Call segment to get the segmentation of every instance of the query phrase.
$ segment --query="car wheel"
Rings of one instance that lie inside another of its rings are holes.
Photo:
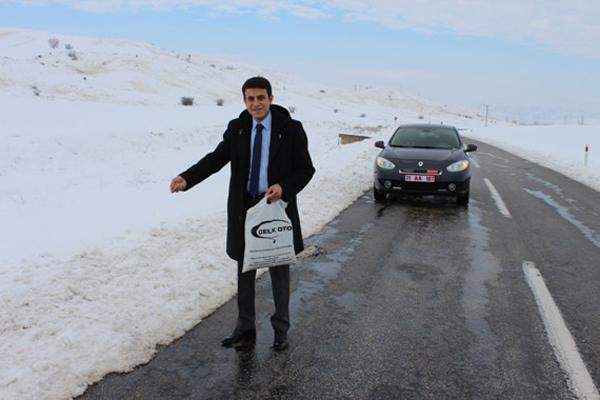
[[[466,193],[458,195],[456,199],[456,204],[462,206],[468,206],[469,202],[469,192],[466,192]]]
[[[376,190],[378,189],[373,188],[373,193],[374,199],[376,203],[384,203],[386,200],[386,193],[382,191]]]

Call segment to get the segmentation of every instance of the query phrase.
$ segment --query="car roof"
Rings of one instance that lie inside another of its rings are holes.
[[[456,127],[451,125],[433,124],[426,124],[423,123],[419,124],[403,124],[398,127],[401,128],[447,128],[456,130]]]

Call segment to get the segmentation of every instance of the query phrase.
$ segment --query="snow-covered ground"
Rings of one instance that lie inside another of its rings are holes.
[[[464,132],[464,135],[501,147],[515,154],[555,170],[600,192],[600,123],[599,125],[533,126],[508,126],[496,125],[478,128]],[[586,156],[586,146],[588,151]]]
[[[174,195],[169,192],[169,180],[215,147],[228,121],[243,109],[240,86],[248,77],[261,74],[272,80],[276,104],[295,108],[294,117],[303,121],[317,174],[298,198],[305,237],[313,234],[371,186],[374,140],[388,138],[396,124],[419,121],[452,124],[465,129],[465,135],[495,143],[596,186],[600,162],[592,156],[600,147],[598,127],[521,127],[497,124],[485,128],[479,118],[467,112],[440,107],[424,99],[389,90],[344,90],[316,85],[279,72],[203,56],[171,53],[142,43],[90,39],[0,28],[0,107],[2,111],[0,141],[0,310],[0,399],[64,399],[83,393],[86,386],[112,371],[126,371],[152,358],[157,344],[165,344],[182,335],[235,293],[235,264],[225,256],[225,208],[228,174],[227,167],[189,192]],[[369,135],[372,139],[348,145],[338,145],[338,133]],[[183,96],[194,97],[194,107],[183,107],[178,103]],[[587,169],[583,164],[583,144],[591,145]],[[47,41],[52,37],[59,39],[59,48],[51,49]],[[224,106],[216,106],[217,99],[223,99]]]

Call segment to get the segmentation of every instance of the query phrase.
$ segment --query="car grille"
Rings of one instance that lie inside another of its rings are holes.
[[[441,170],[433,169],[401,169],[402,174],[403,173],[416,174],[437,175],[441,175],[442,171]]]

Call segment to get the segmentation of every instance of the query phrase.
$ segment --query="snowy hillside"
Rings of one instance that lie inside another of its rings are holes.
[[[183,96],[194,97],[196,105],[205,106],[214,105],[218,99],[239,107],[241,79],[259,74],[268,75],[282,104],[300,97],[314,101],[313,106],[330,111],[341,107],[336,96],[343,95],[346,104],[359,105],[370,102],[384,103],[406,110],[410,109],[416,112],[436,112],[439,108],[426,100],[401,94],[393,91],[377,91],[359,92],[332,90],[272,71],[267,71],[260,67],[240,65],[231,61],[209,58],[201,55],[176,53],[160,49],[144,43],[102,40],[43,33],[4,29],[0,31],[0,42],[2,50],[0,87],[3,93],[27,95],[37,91],[42,98],[144,105],[177,105]],[[49,40],[56,40],[56,48],[51,47]]]
[[[3,78],[1,82],[4,92],[22,95],[30,93],[36,88],[42,98],[119,103],[160,105],[177,103],[181,96],[193,96],[201,94],[198,98],[201,104],[214,103],[219,98],[230,101],[237,98],[235,67],[228,65],[217,65],[207,60],[197,60],[161,50],[146,44],[99,40],[48,34],[35,34],[19,31],[5,31],[0,34],[3,49],[2,66]],[[49,43],[49,39],[57,39],[58,47],[54,50]]]

